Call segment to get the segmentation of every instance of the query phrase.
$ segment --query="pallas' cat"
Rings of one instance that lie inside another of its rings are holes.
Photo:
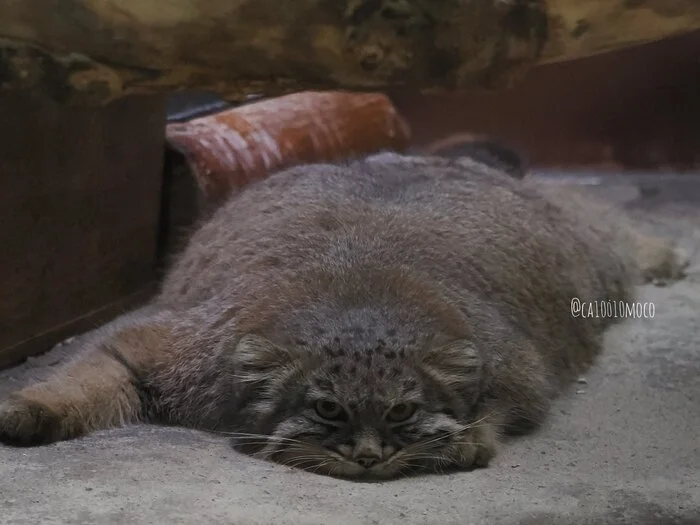
[[[571,300],[631,302],[635,283],[647,276],[675,272],[674,252],[661,241],[640,235],[606,207],[584,200],[575,192],[562,192],[508,175],[476,161],[382,154],[341,165],[319,164],[291,168],[252,185],[225,203],[196,231],[165,279],[161,291],[148,307],[111,323],[83,342],[83,350],[48,379],[20,390],[0,405],[0,441],[13,445],[40,445],[130,423],[147,422],[184,426],[232,435],[242,450],[271,460],[325,474],[354,478],[389,478],[413,472],[485,466],[494,453],[499,436],[532,428],[546,415],[551,399],[599,354],[602,330],[615,319],[572,316]]]

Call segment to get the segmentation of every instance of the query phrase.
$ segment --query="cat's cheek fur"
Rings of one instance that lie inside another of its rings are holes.
[[[272,435],[279,424],[298,410],[305,391],[303,378],[307,370],[308,366],[286,348],[280,347],[261,337],[255,336],[245,336],[240,342],[235,350],[231,359],[240,397],[249,400],[241,410],[241,420],[245,422],[245,431]]]

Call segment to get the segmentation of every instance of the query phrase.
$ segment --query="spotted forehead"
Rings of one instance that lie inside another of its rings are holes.
[[[344,342],[341,338],[337,337],[331,342],[323,345],[321,350],[324,357],[332,359],[341,358],[359,365],[371,366],[375,362],[380,359],[390,361],[397,360],[401,360],[405,358],[405,349],[401,347],[396,347],[393,345],[388,345],[384,339],[378,339],[374,341],[361,343],[355,342]]]
[[[402,360],[402,351],[396,350],[389,352],[390,358],[385,354],[374,354],[369,351],[356,349],[350,350],[346,349],[342,351],[337,349],[325,352],[326,361],[320,368],[314,378],[314,384],[319,390],[334,394],[348,402],[353,401],[359,404],[364,400],[371,402],[381,399],[386,400],[395,399],[408,394],[416,390],[418,383],[411,370]]]
[[[294,343],[306,346],[311,343],[316,347],[323,347],[325,351],[336,352],[351,350],[370,351],[375,354],[392,353],[397,349],[410,348],[416,345],[419,338],[419,334],[408,325],[389,322],[378,313],[366,309],[360,308],[341,311],[337,317],[329,321],[327,316],[311,319],[298,320],[285,325],[284,330],[294,338]]]

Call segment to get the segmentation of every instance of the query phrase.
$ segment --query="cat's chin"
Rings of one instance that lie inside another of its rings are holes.
[[[399,478],[457,471],[470,470],[481,465],[474,464],[467,466],[451,461],[446,458],[431,461],[413,462],[409,465],[404,460],[392,458],[371,468],[366,468],[332,451],[326,451],[324,455],[302,453],[298,451],[278,451],[267,458],[277,463],[287,466],[301,469],[312,473],[351,481],[366,482],[372,482],[387,481]]]
[[[353,461],[347,459],[335,452],[328,450],[322,450],[316,447],[311,447],[307,450],[303,450],[295,446],[295,450],[279,449],[265,457],[276,463],[290,467],[296,468],[320,475],[349,480],[364,481],[373,481],[388,480],[408,474],[404,466],[390,462],[379,464],[371,468],[366,468]]]
[[[495,435],[491,425],[481,424],[470,428],[466,431],[454,436],[452,441],[437,449],[430,451],[420,448],[416,450],[411,447],[399,450],[383,461],[369,468],[363,466],[336,451],[326,448],[315,442],[288,438],[269,438],[268,444],[256,452],[234,445],[239,451],[257,456],[288,467],[301,469],[315,474],[356,481],[383,481],[410,476],[463,471],[486,467],[495,453]]]
[[[379,465],[370,469],[366,469],[351,462],[346,461],[320,467],[300,467],[312,473],[350,481],[371,483],[376,482],[389,481],[401,478],[425,476],[440,474],[454,473],[470,471],[483,466],[475,463],[467,465],[446,461],[427,462],[421,465],[405,466]]]
[[[366,482],[371,482],[386,481],[410,475],[415,472],[379,465],[371,469],[367,469],[351,461],[343,460],[336,463],[319,468],[305,468],[305,470],[318,474],[351,481]]]

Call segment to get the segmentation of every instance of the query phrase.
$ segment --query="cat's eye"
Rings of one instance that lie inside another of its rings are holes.
[[[416,404],[410,403],[400,403],[393,406],[388,412],[386,416],[388,421],[394,423],[401,423],[406,421],[411,418],[414,414],[417,408]]]
[[[320,400],[315,403],[315,409],[318,415],[324,419],[331,421],[343,420],[347,418],[346,412],[340,404],[329,400]]]

